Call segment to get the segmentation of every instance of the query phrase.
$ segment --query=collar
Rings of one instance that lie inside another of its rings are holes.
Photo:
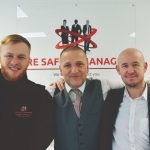
[[[147,92],[148,88],[147,83],[145,87],[145,88],[141,96],[140,95],[141,99],[142,99],[147,101],[147,97],[148,91]],[[132,99],[129,95],[129,94],[126,87],[125,86],[124,97],[128,97],[128,98]],[[137,99],[138,99],[138,98],[137,97]]]
[[[86,80],[78,89],[83,93],[85,88],[86,82]],[[67,92],[69,93],[72,88],[65,82],[65,87]]]
[[[16,81],[9,81],[4,78],[1,72],[1,69],[0,71],[0,80],[1,84],[8,86],[12,86],[17,85],[24,84],[24,81],[25,83],[28,79],[27,80],[27,76],[26,72],[23,76],[23,77]]]

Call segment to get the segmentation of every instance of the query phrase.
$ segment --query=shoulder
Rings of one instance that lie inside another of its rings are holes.
[[[45,88],[45,86],[41,84],[36,83],[30,80],[28,80],[28,85],[36,88]]]
[[[86,82],[89,83],[94,83],[92,84],[97,83],[101,83],[101,80],[97,79],[90,78],[86,79]]]
[[[26,84],[27,88],[30,90],[34,92],[37,92],[37,96],[40,92],[41,93],[47,92],[44,85],[36,83],[30,80],[28,80]],[[39,92],[39,93],[38,94],[38,92]]]
[[[150,80],[147,84],[148,90],[149,93],[150,91]]]
[[[118,95],[118,94],[122,95],[124,93],[125,87],[120,88],[112,89],[108,91],[108,95],[111,95],[109,94],[114,95]]]
[[[94,83],[100,83],[102,81],[98,79],[89,78],[85,80],[87,81],[85,82]]]
[[[100,87],[101,89],[101,80],[95,79],[94,79],[90,78],[92,79],[87,79],[86,82],[86,86],[89,86],[94,88],[95,87]]]

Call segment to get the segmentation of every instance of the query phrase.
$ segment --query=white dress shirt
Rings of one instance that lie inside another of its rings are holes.
[[[99,80],[101,81],[102,88],[103,98],[105,99],[107,95],[107,93],[110,89],[114,89],[123,87],[124,85],[121,81],[115,80],[110,80],[103,79]],[[56,89],[53,89],[49,86],[48,85],[45,89],[50,93],[52,97],[53,97],[55,90]],[[85,81],[80,88],[79,88],[82,93],[84,92],[86,81]],[[71,88],[66,82],[65,85],[65,86],[68,93],[69,93],[69,92]]]
[[[114,139],[113,140],[113,149],[111,150],[150,150],[149,137],[149,126],[148,111],[147,92],[147,84],[146,87],[141,97],[139,97],[133,100],[129,95],[126,89],[125,90],[123,100],[120,106],[117,118],[116,117],[115,129],[113,135]]]
[[[77,88],[83,93],[84,91],[86,82],[84,82],[81,87]],[[66,91],[69,93],[72,88],[66,83],[65,82]]]

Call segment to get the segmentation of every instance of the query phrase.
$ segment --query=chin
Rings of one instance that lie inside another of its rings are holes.
[[[14,77],[16,78],[7,78],[8,81],[16,81],[20,79],[19,77]]]
[[[130,87],[136,87],[138,85],[135,83],[127,83],[127,86]]]
[[[71,85],[72,88],[76,88],[80,87],[80,85],[74,84]]]
[[[7,76],[9,75],[5,76],[4,76],[6,80],[11,81],[16,81],[22,78],[23,76],[23,74],[21,74],[17,76],[11,76],[13,75]]]

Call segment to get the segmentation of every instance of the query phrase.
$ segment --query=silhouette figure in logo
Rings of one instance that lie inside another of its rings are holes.
[[[76,18],[74,21],[75,24],[72,25],[72,27],[71,31],[75,33],[80,33],[81,35],[82,30],[80,25],[78,24],[78,20]],[[71,40],[71,42],[77,41],[78,40],[78,36],[76,36],[72,35]],[[78,44],[77,43],[77,45],[78,45]]]
[[[66,33],[62,32],[61,36],[62,40],[62,44],[68,44],[69,40],[68,42],[68,33]],[[67,20],[64,19],[63,22],[63,26],[62,24],[61,29],[69,30],[69,27],[65,24],[67,24]]]
[[[91,32],[91,25],[89,24],[89,20],[86,20],[86,24],[84,25],[83,26],[83,35],[86,36],[90,34]],[[90,40],[89,42],[90,38],[86,40],[85,39],[84,46],[84,50],[86,54],[86,51],[90,51],[89,48]]]

